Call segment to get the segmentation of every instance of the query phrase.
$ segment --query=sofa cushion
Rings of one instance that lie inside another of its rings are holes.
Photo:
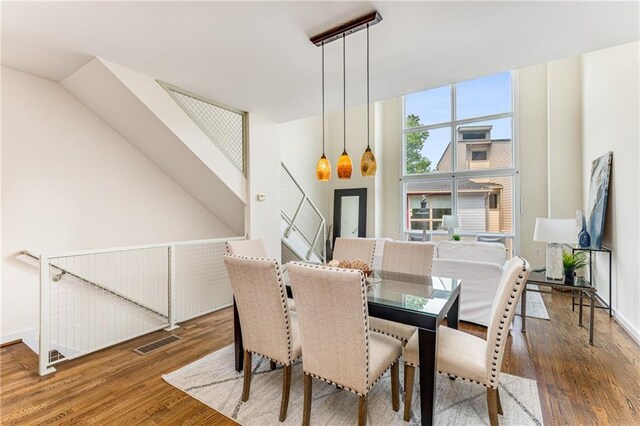
[[[501,266],[506,263],[506,249],[505,245],[498,243],[471,242],[461,241],[442,241],[437,244],[437,258],[443,259],[466,260],[488,262],[497,264]]]

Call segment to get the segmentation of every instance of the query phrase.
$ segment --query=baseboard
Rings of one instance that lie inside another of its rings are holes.
[[[613,311],[614,319],[632,338],[634,340],[640,345],[640,332],[636,329],[618,312],[614,309]]]
[[[8,334],[0,336],[0,346],[4,346],[10,343],[18,341],[22,341],[24,343],[32,350],[36,353],[38,352],[38,334],[36,328],[31,328]]]
[[[9,346],[23,342],[22,341],[22,339],[16,339],[18,340],[13,340],[0,343],[0,348],[5,348],[3,347]]]

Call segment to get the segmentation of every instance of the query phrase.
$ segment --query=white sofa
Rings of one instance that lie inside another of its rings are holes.
[[[443,241],[437,243],[433,264],[432,275],[457,278],[462,280],[460,299],[460,320],[488,326],[494,298],[498,288],[506,261],[506,246],[500,243],[471,242],[459,241]]]

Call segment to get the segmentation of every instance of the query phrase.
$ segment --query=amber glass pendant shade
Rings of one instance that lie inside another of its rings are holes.
[[[337,171],[339,179],[350,179],[352,172],[352,161],[345,149],[338,160]]]
[[[368,146],[362,156],[360,164],[360,168],[362,176],[365,177],[375,176],[376,171],[377,169],[377,165],[376,161],[375,156],[372,151]]]
[[[318,160],[316,170],[316,176],[318,181],[331,181],[331,165],[329,161],[323,153],[321,158]]]

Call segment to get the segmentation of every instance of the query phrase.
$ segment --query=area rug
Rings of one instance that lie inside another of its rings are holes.
[[[246,426],[278,424],[282,382],[282,369],[270,370],[269,361],[257,357],[253,359],[253,375],[248,402],[240,402],[244,376],[234,370],[234,347],[230,345],[163,377],[165,381],[219,412]],[[482,386],[461,380],[452,381],[443,375],[438,375],[435,423],[439,425],[478,425],[489,424],[486,399],[486,389]],[[499,417],[500,425],[542,425],[543,421],[536,381],[505,374],[500,375],[500,392],[504,415]],[[357,423],[358,400],[356,395],[318,380],[313,380],[313,394],[311,414],[311,423],[317,425],[352,425]],[[401,366],[401,404],[399,413],[391,409],[391,388],[389,372],[369,392],[367,424],[372,425],[406,425],[402,418],[404,394]],[[293,367],[291,389],[286,425],[301,425],[303,404],[303,380],[302,361],[297,361]],[[410,425],[420,424],[419,385],[415,386]]]
[[[526,309],[526,314],[527,318],[534,318],[548,320],[550,319],[547,309],[541,294],[537,292],[531,291],[527,291]],[[521,316],[521,299],[518,303],[516,310],[516,315]],[[529,285],[527,289],[537,290],[539,286],[533,285]]]

